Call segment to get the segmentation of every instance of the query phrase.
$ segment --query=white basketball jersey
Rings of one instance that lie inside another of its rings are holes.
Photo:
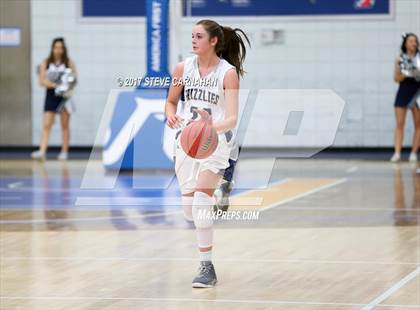
[[[198,118],[195,108],[205,110],[211,114],[213,122],[224,121],[226,108],[225,93],[223,87],[224,78],[227,71],[235,67],[222,58],[219,63],[213,71],[201,78],[198,67],[197,56],[187,58],[184,62],[184,67],[183,80],[185,84],[184,89],[184,99],[180,113],[185,120],[194,119]],[[229,150],[231,159],[237,160],[238,156],[238,145],[235,140],[236,136],[235,128],[225,133],[224,136],[228,145],[226,146]]]
[[[184,67],[183,80],[185,84],[184,87],[184,95],[185,105],[183,111],[183,115],[184,119],[194,119],[198,118],[197,113],[193,111],[196,109],[203,109],[210,113],[214,122],[222,121],[225,117],[225,99],[223,85],[224,77],[227,71],[235,67],[222,58],[218,65],[208,74],[204,77],[200,76],[197,60],[197,56],[187,58],[184,62]]]

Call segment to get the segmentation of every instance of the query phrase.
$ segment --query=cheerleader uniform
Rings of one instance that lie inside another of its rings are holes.
[[[396,107],[410,108],[414,106],[416,101],[420,95],[420,76],[413,77],[409,76],[399,83],[399,87],[396,96],[394,104],[395,108]],[[417,66],[418,61],[414,61],[405,54],[401,54],[401,68],[405,68],[408,69],[408,72],[415,72],[420,70]],[[418,52],[414,59],[420,58],[420,53]]]
[[[66,98],[59,96],[55,95],[55,89],[47,89],[46,94],[44,108],[44,112],[52,112],[57,113],[62,112],[63,108]],[[48,80],[54,83],[58,82],[60,77],[64,72],[67,67],[63,64],[58,64],[50,63],[47,69],[46,76]]]

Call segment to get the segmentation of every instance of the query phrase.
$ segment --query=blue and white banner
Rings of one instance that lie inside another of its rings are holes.
[[[174,0],[182,2],[185,16],[308,16],[331,15],[391,15],[391,2],[396,0]],[[142,17],[146,16],[146,0],[82,0],[82,17]]]
[[[81,9],[82,17],[144,17],[146,14],[146,9],[145,0],[82,0]]]
[[[390,5],[390,0],[263,0],[190,0],[186,0],[186,4],[184,8],[184,14],[187,16],[303,16],[334,15],[389,15],[391,10]]]
[[[168,59],[169,55],[168,50],[168,38],[169,40],[168,31],[169,9],[169,0],[146,0],[147,22],[147,72],[146,76],[151,77],[169,77],[168,68]]]

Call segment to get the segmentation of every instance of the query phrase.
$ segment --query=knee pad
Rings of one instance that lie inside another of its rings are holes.
[[[183,212],[184,218],[188,221],[193,221],[192,208],[193,201],[194,197],[192,196],[182,196],[182,202]]]
[[[212,211],[214,203],[214,199],[205,193],[201,192],[195,192],[194,197],[192,209],[192,213],[195,225],[197,229],[202,229],[211,228],[213,224],[213,218],[212,220],[213,213]]]

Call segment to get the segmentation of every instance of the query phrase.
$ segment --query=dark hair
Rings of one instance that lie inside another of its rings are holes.
[[[211,38],[217,37],[218,39],[215,49],[216,54],[224,59],[234,66],[238,75],[242,76],[245,72],[243,69],[243,64],[246,54],[246,49],[244,41],[242,35],[250,47],[250,42],[247,36],[244,31],[238,28],[233,28],[219,25],[218,23],[212,20],[200,20],[196,25],[202,25]]]
[[[405,54],[407,51],[406,46],[405,46],[407,41],[410,36],[412,36],[416,39],[417,43],[417,50],[419,53],[419,41],[417,35],[413,33],[404,33],[403,35],[403,39],[401,47],[401,52]]]
[[[63,52],[61,60],[65,65],[67,67],[69,67],[69,58],[67,53],[67,49],[65,43],[64,38],[60,37],[53,39],[51,46],[50,54],[49,55],[47,59],[47,68],[50,63],[54,63],[54,59],[53,50],[56,43],[61,42],[63,46]]]

